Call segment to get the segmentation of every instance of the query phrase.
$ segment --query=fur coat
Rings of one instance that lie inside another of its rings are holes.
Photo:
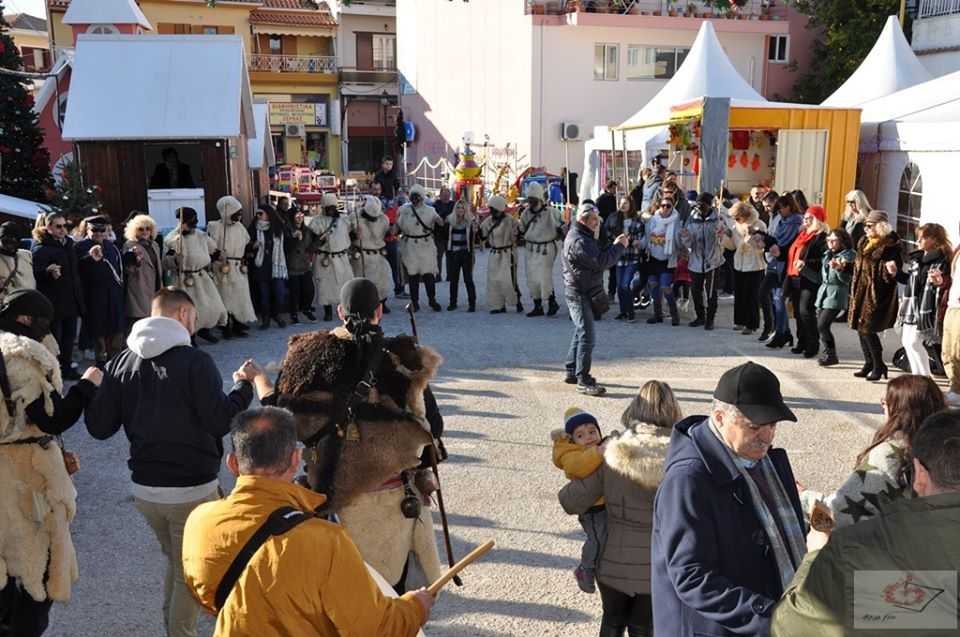
[[[180,255],[181,245],[179,229],[175,229],[166,236],[164,243],[165,256],[172,252],[175,259],[172,264],[180,286],[178,263],[183,269],[184,280],[190,277],[193,281],[193,286],[187,286],[184,281],[183,287],[195,303],[198,315],[197,322],[197,329],[207,329],[227,324],[227,312],[219,292],[208,269],[211,262],[211,254],[218,248],[207,234],[199,230],[195,230],[183,237],[182,246],[183,256]]]
[[[604,454],[604,464],[587,479],[570,481],[559,493],[559,501],[568,514],[580,514],[592,507],[600,496],[605,498],[608,520],[608,532],[597,564],[597,577],[600,582],[627,595],[650,594],[651,567],[650,563],[654,497],[661,479],[670,439],[670,430],[641,423],[608,442]]]
[[[26,592],[35,600],[69,601],[72,585],[78,577],[78,566],[69,526],[76,512],[76,491],[66,471],[60,448],[53,442],[44,448],[37,444],[0,445],[0,527],[0,583],[11,577],[19,579]],[[54,408],[50,395],[53,391],[62,392],[62,382],[58,360],[44,346],[28,338],[4,333],[0,335],[0,344],[16,403],[15,416],[11,418],[6,409],[0,409],[0,443],[45,435],[40,429],[26,420],[26,407],[43,396],[45,409],[51,416]]]
[[[213,267],[214,279],[228,314],[241,323],[251,323],[257,320],[252,301],[247,273],[241,270],[245,251],[250,241],[249,233],[242,223],[231,221],[228,216],[225,220],[211,221],[206,228],[210,238],[221,252],[220,259]],[[225,263],[229,266],[229,272],[221,272]]]
[[[860,240],[855,259],[849,297],[848,318],[848,325],[861,334],[878,333],[894,326],[897,318],[898,302],[896,274],[887,273],[884,263],[894,261],[899,272],[902,262],[901,243],[896,233],[890,233],[873,245],[867,236]]]

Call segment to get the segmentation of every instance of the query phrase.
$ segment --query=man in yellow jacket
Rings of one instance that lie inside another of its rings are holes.
[[[287,410],[267,407],[238,414],[231,436],[234,450],[227,458],[228,467],[239,478],[230,497],[196,507],[187,521],[183,541],[183,566],[186,583],[206,610],[218,613],[215,637],[262,637],[283,635],[413,637],[427,620],[434,598],[424,590],[408,593],[398,599],[385,598],[367,571],[358,550],[342,527],[318,518],[308,519],[282,534],[270,536],[252,556],[218,610],[215,602],[218,587],[240,551],[274,511],[286,507],[309,513],[324,503],[326,497],[291,483],[300,463],[294,418]]]

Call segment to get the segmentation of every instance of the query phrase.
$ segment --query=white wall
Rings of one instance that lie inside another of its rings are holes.
[[[481,143],[486,133],[491,144],[519,146],[522,154],[529,154],[531,123],[530,51],[531,41],[531,18],[523,15],[523,3],[519,0],[483,0],[479,2],[451,2],[447,0],[397,0],[398,58],[399,70],[416,91],[416,95],[400,96],[406,119],[413,121],[419,129],[417,142],[407,151],[416,157],[429,156],[433,161],[442,156],[449,158],[451,149],[459,147],[464,131],[473,131],[476,143]]]
[[[594,126],[619,124],[638,111],[666,84],[667,80],[626,80],[627,45],[691,47],[697,34],[696,30],[635,29],[634,28],[582,26],[534,27],[533,58],[534,87],[533,104],[533,162],[558,173],[563,164],[563,143],[560,137],[560,124],[567,121],[578,122],[585,135],[591,134]],[[718,33],[720,42],[736,69],[757,91],[761,92],[764,55],[764,34]],[[619,81],[593,80],[594,47],[597,43],[619,44]],[[571,171],[580,172],[585,149],[582,142],[571,142],[569,148]],[[541,33],[543,41],[542,57],[540,53]]]
[[[337,49],[339,65],[350,68],[357,66],[356,40],[356,32],[385,33],[396,33],[396,18],[392,16],[374,16],[352,15],[348,13],[341,13],[339,17]]]
[[[935,78],[960,70],[960,51],[950,51],[938,53],[924,54],[923,52],[935,49],[956,48],[960,43],[960,13],[942,16],[919,19],[913,22],[912,48],[918,53],[918,57],[922,64]]]

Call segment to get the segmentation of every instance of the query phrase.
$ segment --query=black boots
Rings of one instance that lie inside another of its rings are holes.
[[[442,311],[442,308],[435,298],[430,298],[428,303],[430,307],[433,311],[438,312]]]
[[[557,302],[554,294],[551,294],[548,300],[547,316],[555,316],[558,312],[560,307]]]
[[[878,381],[882,376],[885,380],[888,375],[888,367],[883,363],[882,352],[882,346],[878,334],[868,334],[862,338],[870,354],[872,365],[870,372],[864,377],[869,381]]]
[[[312,310],[306,310],[305,309],[304,314],[307,319],[311,321],[315,321],[317,320],[315,315]]]
[[[680,324],[679,313],[677,304],[676,299],[671,296],[668,300],[668,306],[671,318],[671,326],[677,326]]]
[[[543,308],[543,304],[541,300],[537,299],[538,300],[534,300],[534,309],[526,314],[527,317],[539,317],[545,315]]]
[[[385,298],[381,301],[382,311],[384,315],[391,313],[391,309],[387,306],[387,302]]]
[[[212,344],[218,343],[220,339],[215,336],[210,329],[206,328],[197,331],[196,336],[205,340]]]
[[[863,378],[867,377],[873,369],[874,366],[871,351],[867,344],[864,336],[860,335],[859,339],[860,341],[861,349],[864,359],[864,363],[861,369],[853,374],[856,377]]]
[[[324,305],[324,310],[323,321],[328,322],[333,320],[333,310],[332,305]]]
[[[818,364],[823,367],[827,367],[837,365],[839,361],[834,350],[828,349],[825,348],[819,360],[818,359]]]
[[[663,322],[662,303],[662,299],[658,296],[653,302],[654,310],[654,315],[647,319],[646,324],[657,324]]]
[[[524,312],[524,308],[521,301],[519,299],[516,306],[516,309],[517,313],[522,313]]]

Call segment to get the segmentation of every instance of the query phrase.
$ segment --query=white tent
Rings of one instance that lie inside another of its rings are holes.
[[[252,101],[241,36],[233,35],[83,35],[77,41],[70,95],[62,137],[68,141],[218,139],[236,137],[244,133],[253,136],[255,129]]]
[[[100,24],[107,25],[130,24],[137,24],[146,29],[152,30],[152,26],[139,7],[135,0],[72,0],[63,18],[63,24],[74,25],[89,25]]]
[[[858,68],[841,87],[823,102],[823,106],[846,107],[859,106],[875,99],[886,96],[931,79],[931,75],[919,61],[906,39],[896,16],[889,16],[884,28],[870,52]]]
[[[256,127],[256,136],[248,138],[248,165],[253,170],[273,167],[276,163],[276,158],[269,127],[269,103],[254,103],[253,108]]]
[[[728,97],[761,104],[767,102],[738,72],[730,61],[720,44],[712,24],[708,21],[704,21],[686,58],[674,76],[645,106],[618,127],[646,126],[669,120],[672,107],[701,97]],[[593,138],[586,142],[584,166],[580,184],[580,199],[594,197],[600,189],[598,182],[599,170],[599,150],[612,150],[611,127],[594,127]],[[649,156],[653,148],[666,142],[666,126],[643,127],[624,132],[627,150],[643,151],[645,158]],[[616,133],[618,150],[622,141],[621,133]]]
[[[13,216],[19,217],[33,221],[37,218],[38,214],[49,211],[50,206],[23,199],[2,194],[0,194],[0,213]]]

